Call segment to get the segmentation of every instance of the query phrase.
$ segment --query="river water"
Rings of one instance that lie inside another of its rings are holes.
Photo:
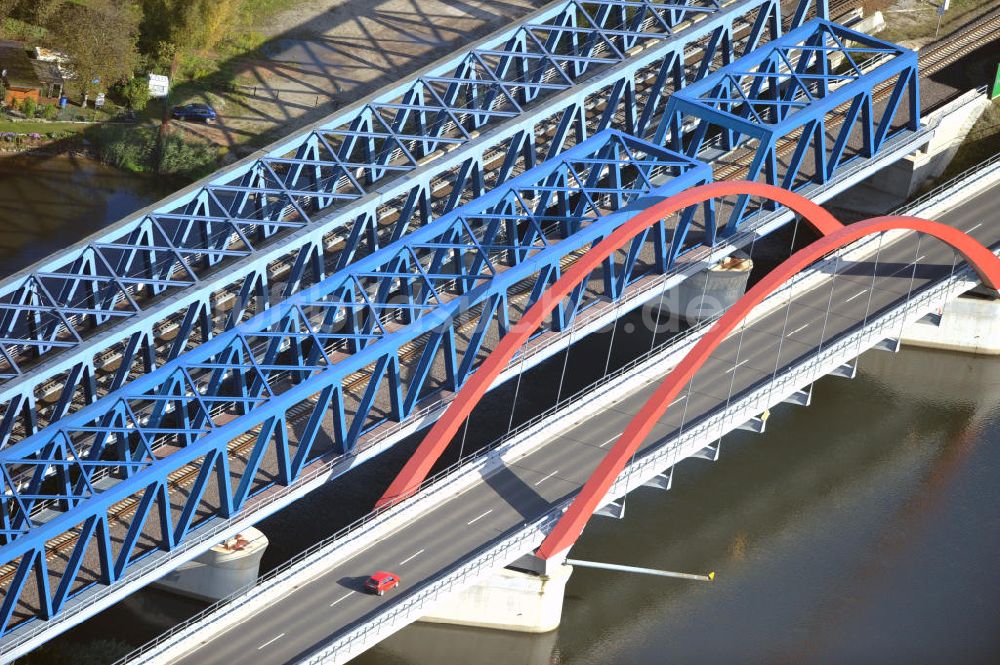
[[[1000,482],[1000,399],[1000,360],[907,349],[898,354],[872,352],[864,356],[856,380],[828,378],[817,383],[810,408],[786,406],[774,410],[764,436],[738,432],[724,439],[720,461],[689,460],[678,467],[671,492],[643,489],[627,497],[625,519],[594,518],[573,553],[576,558],[695,572],[717,571],[716,582],[709,584],[578,569],[567,587],[562,627],[552,633],[536,636],[415,624],[354,661],[361,665],[570,665],[692,663],[994,663],[1000,650],[1000,573],[994,563],[1000,547]],[[22,158],[0,160],[0,270],[7,275],[164,195],[170,187],[155,180],[129,177],[87,160]],[[32,663],[74,663],[86,653],[90,663],[106,661],[198,610],[203,605],[147,589],[55,640]],[[405,452],[352,472],[361,476],[316,493],[261,525],[272,541],[263,565],[270,568],[364,512]],[[552,401],[562,362],[558,357],[521,386],[518,421]],[[592,380],[609,338],[585,340],[570,358],[564,396]],[[486,407],[481,426],[471,428],[470,447],[488,441],[509,408],[511,386],[504,386]],[[640,325],[632,335],[618,331],[612,368],[650,343]]]
[[[90,159],[80,157],[0,156],[0,275],[5,276],[18,271],[87,236],[133,211],[143,207],[170,193],[175,187],[161,179],[129,175]]]

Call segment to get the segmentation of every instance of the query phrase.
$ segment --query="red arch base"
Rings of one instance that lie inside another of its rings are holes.
[[[399,501],[415,493],[467,416],[524,343],[563,299],[608,257],[648,227],[671,214],[713,198],[730,195],[749,194],[777,201],[803,216],[825,237],[794,254],[755,286],[714,325],[669,376],[626,429],[537,552],[540,557],[547,559],[562,553],[572,545],[626,463],[666,407],[728,333],[761,301],[790,277],[828,253],[865,236],[893,229],[909,229],[935,236],[955,248],[972,264],[985,284],[995,289],[1000,285],[1000,259],[969,236],[953,228],[934,222],[906,217],[879,217],[845,227],[819,206],[801,196],[775,186],[745,181],[726,181],[699,186],[665,199],[634,216],[579,259],[524,315],[466,383],[376,505],[381,506]]]

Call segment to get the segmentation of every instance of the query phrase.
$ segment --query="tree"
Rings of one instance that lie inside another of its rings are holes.
[[[21,0],[0,0],[0,22],[11,16],[19,4]]]
[[[74,76],[69,83],[85,99],[96,86],[106,88],[130,76],[133,72],[138,59],[136,45],[138,36],[139,12],[133,4],[124,0],[89,0],[86,5],[69,2],[62,4],[49,21],[49,40],[54,47],[67,53],[70,59],[69,66]]]
[[[149,53],[158,51],[157,43],[168,42],[176,48],[188,48],[198,50],[212,49],[222,38],[228,26],[232,23],[241,4],[241,0],[141,0],[143,15],[141,34],[143,51]]]
[[[144,110],[150,98],[148,81],[138,77],[132,79],[122,86],[121,93],[130,109],[138,111]]]
[[[35,24],[40,25],[46,25],[55,13],[59,10],[66,0],[32,0],[31,17]]]

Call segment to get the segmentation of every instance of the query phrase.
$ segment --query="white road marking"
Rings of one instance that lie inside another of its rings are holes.
[[[673,406],[679,402],[685,399],[686,399],[687,395],[686,394],[679,397],[672,402],[671,403],[668,407],[668,408]]]
[[[750,358],[747,358],[733,366],[733,367],[729,369],[724,373],[730,373],[732,372],[739,367],[749,362]]]
[[[421,549],[399,563],[400,566],[404,565],[408,562],[415,558],[425,551],[424,549]]]
[[[276,641],[283,637],[287,633],[281,633],[275,637],[270,640],[259,646],[257,650],[261,650]]]
[[[340,598],[336,600],[330,604],[330,607],[332,607],[344,600],[355,593],[356,592],[352,591],[346,594]]]
[[[599,448],[602,448],[613,441],[615,441],[621,435],[616,435],[614,436],[603,443],[599,445]]]
[[[972,233],[970,232],[974,231],[979,228],[983,225],[982,221],[981,223],[977,224],[969,229],[967,233]]]
[[[863,290],[850,297],[845,300],[845,304],[859,297],[868,291],[867,287],[866,289]]]
[[[887,276],[890,277],[895,276],[901,272],[915,268],[917,263],[924,259],[926,255],[921,255],[912,262],[895,271]]]
[[[556,470],[547,475],[535,483],[534,484],[536,487],[546,480],[554,476],[558,473],[558,470]]]
[[[482,518],[493,512],[493,509],[490,509],[466,523],[468,524],[466,525],[471,525]]]
[[[796,334],[800,332],[810,325],[811,324],[807,323],[790,332],[785,337],[789,337]]]

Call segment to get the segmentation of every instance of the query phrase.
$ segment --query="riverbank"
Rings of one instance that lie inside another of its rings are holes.
[[[172,131],[161,137],[159,126],[149,123],[68,123],[36,121],[0,122],[0,155],[50,156],[67,155],[91,158],[130,174],[167,176],[179,187],[214,172],[223,161],[225,150],[205,141],[186,139],[180,132]]]

